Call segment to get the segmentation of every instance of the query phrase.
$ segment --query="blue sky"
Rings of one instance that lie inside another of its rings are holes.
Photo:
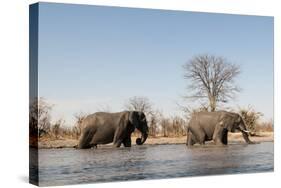
[[[181,11],[174,11],[93,6],[40,3],[39,11],[39,95],[45,98],[51,103],[55,104],[52,114],[53,119],[64,118],[70,125],[73,121],[73,114],[81,111],[91,113],[106,107],[113,111],[122,111],[125,100],[134,96],[144,96],[149,98],[155,107],[168,116],[182,114],[176,103],[185,103],[181,97],[187,93],[186,87],[187,81],[183,79],[183,73],[182,65],[196,55],[206,53],[225,57],[230,61],[241,66],[242,73],[237,77],[236,83],[242,88],[242,92],[238,94],[236,99],[226,105],[234,108],[251,105],[257,110],[262,112],[267,120],[273,118],[273,18],[269,17],[200,13]],[[192,100],[187,102],[192,104]]]

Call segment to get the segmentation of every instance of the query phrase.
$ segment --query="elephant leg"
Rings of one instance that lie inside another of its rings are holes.
[[[191,145],[189,143],[190,136],[189,132],[187,133],[186,146],[187,146]]]
[[[224,130],[222,126],[220,125],[222,124],[217,124],[219,125],[216,125],[213,136],[213,141],[214,141],[216,145],[224,145],[223,140],[223,130]]]
[[[189,131],[187,134],[186,145],[189,146],[189,142],[190,136]]]
[[[114,135],[113,142],[114,147],[120,147],[123,141],[125,136],[124,134],[124,130],[119,127],[118,127]]]
[[[132,138],[128,137],[124,139],[122,143],[123,143],[124,147],[131,147],[131,139]]]
[[[79,149],[88,149],[92,147],[88,144],[84,143],[80,143],[77,147]]]
[[[191,140],[195,145],[195,143],[199,143],[200,145],[204,145],[206,140],[205,141],[206,137],[206,134],[202,128],[199,127],[195,129],[191,129],[189,133],[190,133],[189,136],[190,138],[191,136]]]
[[[117,140],[113,142],[113,146],[116,147],[120,147],[122,143],[122,140]]]
[[[206,135],[204,131],[199,132],[197,135],[193,135],[193,139],[191,140],[197,140],[197,141],[200,145],[204,145],[205,143],[205,141]]]
[[[205,145],[205,136],[201,138],[200,137],[199,144],[201,145]]]
[[[186,145],[189,146],[193,146],[196,142],[195,138],[193,134],[189,132],[187,137],[187,141]]]
[[[92,139],[94,134],[93,133],[92,131],[88,131],[88,130],[84,132],[81,137],[79,141],[79,143],[77,148],[82,149],[88,149],[92,147],[92,145],[90,143]]]
[[[222,132],[222,139],[221,139],[223,144],[226,145],[228,144],[228,130],[226,129],[225,128]]]
[[[248,139],[248,134],[244,132],[242,132],[243,137],[245,141],[249,144],[254,144],[254,142],[250,141],[249,137]]]

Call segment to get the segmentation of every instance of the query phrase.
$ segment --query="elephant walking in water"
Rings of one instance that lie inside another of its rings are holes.
[[[244,139],[248,144],[254,143],[248,139],[249,135],[244,122],[242,118],[239,114],[234,113],[225,111],[218,111],[216,112],[202,112],[194,113],[192,116],[187,129],[187,140],[186,145],[191,146],[196,143],[203,144],[207,141],[214,140],[215,144],[222,145],[227,145],[228,140],[227,139],[228,131],[233,132],[237,130],[241,131]]]
[[[95,147],[99,144],[104,144],[113,143],[115,147],[120,147],[122,143],[126,147],[131,147],[131,133],[137,128],[142,134],[141,138],[136,138],[136,144],[141,145],[145,142],[148,136],[148,128],[146,118],[144,112],[132,111],[126,111],[122,112],[114,113],[99,112],[89,115],[83,120],[82,125],[83,129],[79,141],[77,148],[81,149],[85,149]]]

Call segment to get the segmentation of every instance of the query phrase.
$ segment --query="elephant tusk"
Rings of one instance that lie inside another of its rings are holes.
[[[242,132],[249,133],[251,132],[247,130],[242,130]]]

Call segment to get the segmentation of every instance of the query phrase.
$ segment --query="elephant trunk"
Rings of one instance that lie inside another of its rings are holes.
[[[249,139],[249,135],[250,131],[248,131],[243,120],[242,119],[242,123],[240,125],[240,130],[242,133],[244,139],[248,144],[252,144],[255,142],[253,142]]]
[[[248,134],[251,132],[247,130],[245,123],[242,119],[239,127],[239,130],[243,133],[248,135]]]
[[[137,138],[136,140],[136,144],[138,145],[142,145],[146,140],[148,136],[148,133],[142,133],[142,134],[141,138]]]

